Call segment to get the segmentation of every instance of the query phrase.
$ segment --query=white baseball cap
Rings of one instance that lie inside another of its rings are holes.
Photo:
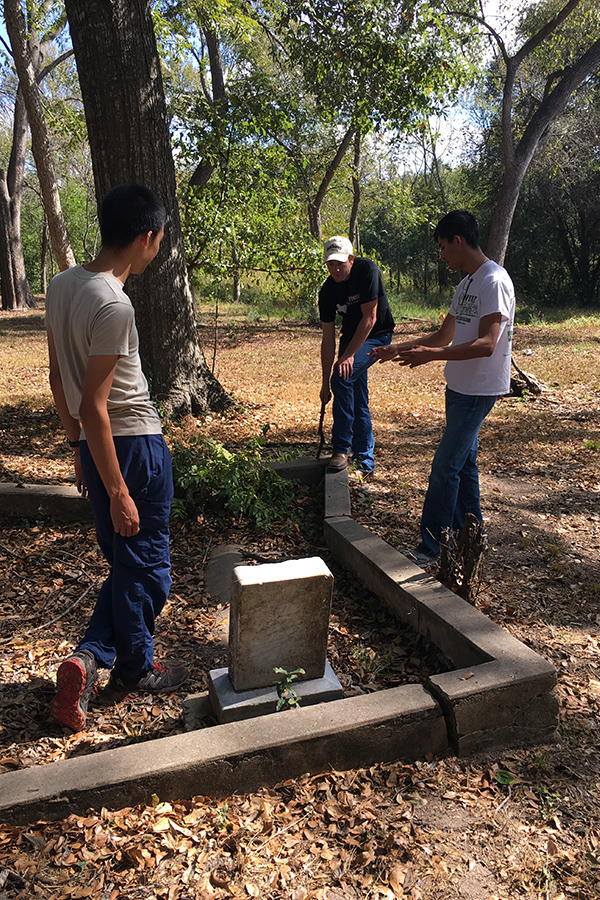
[[[349,239],[343,236],[333,236],[327,240],[324,246],[324,262],[326,263],[331,260],[346,262],[349,256],[353,255],[353,246]]]

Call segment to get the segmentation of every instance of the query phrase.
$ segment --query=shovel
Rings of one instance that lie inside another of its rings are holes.
[[[316,458],[319,459],[323,448],[324,442],[324,434],[323,427],[326,404],[322,401],[321,408],[318,429],[317,433],[319,437],[319,443]]]

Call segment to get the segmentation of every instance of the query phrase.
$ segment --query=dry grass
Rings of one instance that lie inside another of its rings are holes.
[[[25,402],[35,405],[48,399],[49,393],[47,389],[47,354],[45,334],[43,323],[43,309],[11,312],[0,311],[0,356],[2,363],[0,370],[0,406]]]

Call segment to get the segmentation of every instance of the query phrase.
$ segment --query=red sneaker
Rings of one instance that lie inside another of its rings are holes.
[[[89,701],[98,678],[95,657],[89,652],[84,650],[76,652],[66,659],[59,667],[57,673],[57,692],[51,703],[51,716],[58,723],[75,731],[83,730],[86,720]]]

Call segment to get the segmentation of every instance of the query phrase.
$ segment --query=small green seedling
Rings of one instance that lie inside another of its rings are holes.
[[[300,708],[300,699],[293,687],[293,682],[297,680],[299,676],[305,674],[304,668],[298,668],[290,672],[283,668],[279,667],[275,667],[274,672],[282,677],[276,686],[278,699],[275,711],[279,711],[286,707],[293,708]]]

